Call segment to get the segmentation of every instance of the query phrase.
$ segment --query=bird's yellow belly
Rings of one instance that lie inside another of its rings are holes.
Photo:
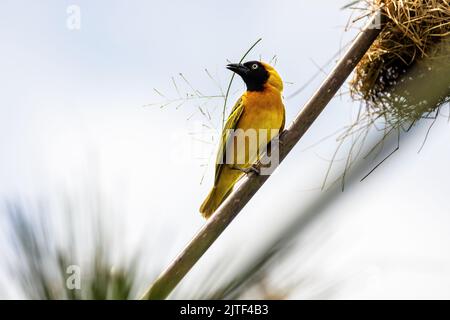
[[[266,152],[268,143],[279,134],[280,129],[283,125],[284,121],[284,107],[280,95],[272,97],[265,96],[263,100],[259,97],[247,97],[246,106],[238,123],[234,141],[234,164],[243,168],[247,168],[259,160],[260,156]]]

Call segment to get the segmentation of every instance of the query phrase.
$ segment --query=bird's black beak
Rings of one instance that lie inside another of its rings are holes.
[[[245,66],[242,64],[229,64],[225,67],[230,70],[236,73],[241,76],[243,76],[247,75],[250,70],[250,69]]]

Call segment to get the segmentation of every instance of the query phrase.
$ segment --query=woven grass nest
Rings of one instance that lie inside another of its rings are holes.
[[[395,127],[402,125],[406,122],[414,123],[428,113],[435,112],[441,106],[450,101],[450,0],[371,0],[367,2],[369,10],[381,9],[386,22],[384,28],[378,38],[358,65],[350,84],[352,97],[357,100],[361,100],[366,106],[369,114],[372,119],[384,118],[386,122]]]

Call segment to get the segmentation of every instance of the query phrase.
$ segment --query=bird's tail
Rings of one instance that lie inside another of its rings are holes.
[[[214,186],[207,196],[203,203],[202,204],[199,210],[203,217],[208,218],[211,216],[224,200],[227,197],[231,190],[229,190],[225,193],[215,186]]]

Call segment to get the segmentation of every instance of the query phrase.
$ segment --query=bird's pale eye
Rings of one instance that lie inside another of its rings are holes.
[[[256,70],[258,67],[258,65],[257,64],[253,64],[252,67],[252,69]]]

